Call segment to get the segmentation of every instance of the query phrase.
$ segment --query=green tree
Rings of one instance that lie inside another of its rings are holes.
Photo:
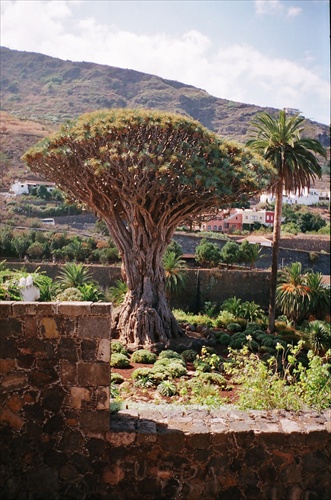
[[[200,242],[196,247],[195,252],[195,259],[200,265],[210,267],[216,267],[220,260],[221,256],[221,252],[219,247],[214,243],[208,242],[206,238],[203,238]]]
[[[316,154],[326,158],[326,151],[318,141],[310,138],[302,138],[304,118],[297,115],[287,116],[285,110],[279,112],[279,117],[274,117],[267,113],[262,113],[252,120],[253,132],[256,137],[245,144],[262,155],[275,167],[276,173],[272,186],[276,198],[275,209],[275,216],[273,236],[272,266],[270,284],[269,315],[268,332],[275,333],[276,294],[280,237],[282,213],[283,192],[296,192],[300,194],[305,187],[309,188],[312,180],[322,175],[322,170]]]
[[[262,248],[257,244],[255,244],[249,243],[246,239],[240,246],[239,261],[250,266],[251,269],[256,267],[255,266],[256,262],[258,262],[263,256],[262,254],[261,256]]]
[[[24,155],[24,160],[33,172],[46,176],[71,197],[85,204],[107,223],[111,237],[118,248],[122,259],[122,276],[128,288],[125,300],[119,309],[113,312],[112,327],[122,341],[134,347],[167,341],[180,335],[181,331],[168,303],[165,291],[165,275],[162,263],[162,257],[178,225],[201,213],[251,197],[266,187],[270,179],[271,167],[251,150],[237,144],[224,141],[215,134],[202,127],[200,123],[179,115],[150,110],[110,109],[87,114],[65,124],[56,135],[44,139]]]
[[[231,264],[237,263],[239,262],[241,257],[240,252],[240,245],[235,242],[231,241],[228,241],[223,247],[220,254],[220,258],[221,262],[223,262],[228,265]]]

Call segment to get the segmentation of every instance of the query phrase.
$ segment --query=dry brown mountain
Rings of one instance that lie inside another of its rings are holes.
[[[2,114],[0,128],[2,169],[5,173],[4,179],[6,185],[16,176],[25,177],[24,167],[20,159],[21,155],[41,138],[58,128],[60,124],[83,113],[109,107],[151,108],[181,113],[198,120],[205,126],[222,136],[244,143],[248,138],[249,123],[255,114],[264,111],[274,113],[279,110],[216,98],[201,89],[175,81],[166,80],[156,76],[135,71],[91,63],[66,61],[36,53],[17,51],[1,47],[1,106]],[[307,119],[305,135],[319,139],[324,146],[329,146],[329,127]]]

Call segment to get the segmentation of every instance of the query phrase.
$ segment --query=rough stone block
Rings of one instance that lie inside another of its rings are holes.
[[[15,303],[11,301],[0,301],[0,318],[9,318],[12,314],[12,305]],[[1,326],[1,321],[0,324]]]
[[[110,428],[110,415],[109,411],[101,411],[85,410],[87,411],[82,410],[79,420],[80,420],[80,428],[83,430],[93,432],[108,432]]]
[[[106,440],[112,445],[110,446],[119,447],[124,447],[129,446],[135,442],[136,437],[136,433],[134,432],[107,432],[106,435]]]
[[[0,374],[3,375],[14,369],[15,365],[15,360],[13,359],[0,359]]]
[[[82,408],[83,404],[83,402],[90,402],[91,400],[91,391],[85,388],[79,387],[71,387],[70,392],[70,399],[71,407],[77,409]]]
[[[37,309],[37,313],[39,317],[52,317],[57,315],[58,313],[58,302],[38,302]]]
[[[106,387],[98,388],[96,389],[96,393],[97,407],[95,407],[99,410],[106,410],[106,408],[109,412],[110,402],[110,390],[109,386],[104,386]]]
[[[61,361],[60,363],[61,381],[64,386],[78,385],[77,384],[77,367],[75,363],[70,363],[66,361]]]
[[[97,360],[99,361],[108,362],[109,364],[110,360],[110,340],[106,339],[101,339],[99,343],[99,345],[97,355]]]
[[[112,303],[106,302],[95,302],[97,303],[92,303],[91,308],[91,314],[94,315],[105,316],[103,317],[108,316],[110,322],[110,318],[112,310]]]
[[[58,338],[60,335],[58,326],[56,320],[52,317],[44,317],[40,320],[41,332],[42,336],[45,338]]]
[[[78,385],[83,387],[90,386],[98,386],[102,385],[107,386],[110,384],[110,367],[108,363],[78,363]]]
[[[24,423],[24,419],[16,413],[7,408],[3,408],[0,412],[0,423],[4,423],[8,424],[11,428],[18,430],[19,430],[23,427]]]
[[[23,333],[23,323],[20,319],[12,318],[8,317],[10,318],[1,318],[0,321],[0,331],[2,338],[11,337],[9,336],[16,337]]]
[[[28,381],[26,375],[27,374],[16,372],[12,372],[7,374],[3,377],[1,384],[2,390],[9,392],[24,388],[28,385]]]
[[[17,301],[19,302],[14,302],[12,306],[13,315],[17,317],[34,316],[36,316],[38,307],[38,303],[36,302],[23,302]]]
[[[58,305],[58,314],[67,316],[78,317],[83,316],[90,315],[90,310],[92,302],[76,302],[70,301],[68,302],[60,302]]]
[[[78,334],[80,337],[91,338],[99,338],[110,339],[110,322],[108,318],[96,316],[91,317],[78,317]]]
[[[24,318],[24,326],[25,336],[28,337],[37,337],[38,335],[38,328],[37,317],[35,316],[28,316]]]

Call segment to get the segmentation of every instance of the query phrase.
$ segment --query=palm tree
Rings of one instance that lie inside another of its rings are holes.
[[[298,115],[286,116],[286,110],[279,111],[279,117],[274,117],[267,113],[261,113],[252,120],[253,131],[255,138],[248,141],[246,145],[263,155],[275,168],[275,175],[271,182],[271,187],[275,197],[275,218],[273,236],[272,264],[270,286],[269,311],[269,319],[268,332],[275,333],[276,293],[280,237],[282,210],[283,193],[296,192],[300,194],[304,188],[309,188],[312,180],[322,175],[322,170],[318,160],[316,154],[326,158],[326,150],[317,140],[309,138],[301,138],[303,127],[304,118]]]
[[[164,255],[162,260],[165,273],[165,284],[166,292],[169,297],[178,293],[184,288],[186,283],[187,277],[187,266],[185,260],[179,255],[174,251],[166,251]]]

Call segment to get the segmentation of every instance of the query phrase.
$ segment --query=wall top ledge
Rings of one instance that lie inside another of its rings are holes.
[[[218,409],[211,409],[201,406],[189,406],[181,407],[177,405],[156,405],[141,403],[125,402],[120,410],[116,413],[111,415],[111,431],[121,430],[123,433],[126,423],[131,429],[133,419],[136,423],[135,428],[139,429],[147,421],[157,424],[166,426],[168,431],[180,431],[191,434],[252,432],[256,434],[280,434],[307,434],[317,432],[326,434],[331,433],[330,410],[324,410],[320,412],[314,411],[303,411],[295,412],[283,410],[263,411],[252,410],[242,411],[231,406]]]
[[[71,316],[94,315],[110,315],[112,310],[112,303],[106,302],[75,302],[71,301],[67,302],[34,302],[12,301],[0,301],[0,317],[7,317],[11,315],[17,316],[24,315],[33,315],[57,314],[61,315],[63,314]]]

